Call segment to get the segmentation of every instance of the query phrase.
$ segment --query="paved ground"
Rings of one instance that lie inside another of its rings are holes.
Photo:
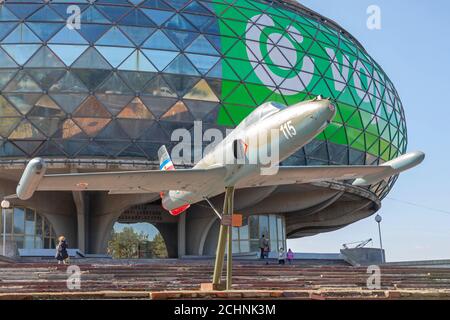
[[[275,264],[266,265],[258,261],[235,261],[233,272],[234,277],[233,290],[229,292],[199,292],[200,284],[210,282],[212,273],[212,261],[196,261],[174,260],[154,261],[73,260],[72,264],[77,264],[81,271],[80,290],[67,290],[67,266],[59,266],[52,262],[0,263],[0,299],[81,299],[98,298],[102,299],[121,298],[144,299],[209,298],[269,298],[300,299],[450,299],[450,268],[434,268],[391,266],[381,266],[381,288],[377,290],[367,290],[367,280],[369,275],[366,268],[357,268],[341,264],[335,265],[319,265],[313,262],[304,262],[293,265],[279,266]]]

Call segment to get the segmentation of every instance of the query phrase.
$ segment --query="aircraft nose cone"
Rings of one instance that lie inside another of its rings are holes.
[[[315,102],[316,106],[316,113],[318,117],[319,118],[323,119],[326,121],[330,122],[334,117],[336,113],[336,107],[332,104],[330,100],[326,99],[322,100],[320,100]]]

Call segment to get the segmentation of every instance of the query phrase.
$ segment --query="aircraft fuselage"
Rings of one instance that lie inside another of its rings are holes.
[[[308,143],[315,137],[322,132],[335,115],[336,111],[334,106],[326,99],[317,99],[282,108],[280,104],[268,103],[264,104],[257,108],[245,119],[222,141],[218,144],[195,165],[194,169],[205,169],[224,166],[227,171],[224,181],[212,181],[208,188],[200,192],[168,191],[162,199],[162,204],[165,209],[172,210],[187,204],[193,204],[220,194],[224,192],[224,187],[235,186],[244,178],[255,175],[270,174],[270,170]]]

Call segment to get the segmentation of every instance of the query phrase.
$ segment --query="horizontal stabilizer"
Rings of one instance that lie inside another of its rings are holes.
[[[253,175],[238,182],[237,187],[240,188],[256,187],[280,185],[301,184],[325,181],[333,181],[353,180],[367,175],[384,174],[390,171],[390,167],[372,166],[314,166],[292,167],[282,166],[284,167],[278,167],[276,173],[271,175]]]
[[[424,160],[425,156],[424,152],[417,151],[415,152],[407,153],[397,158],[380,165],[380,167],[386,167],[391,168],[385,172],[370,174],[357,179],[354,181],[353,185],[358,186],[368,186],[377,183],[382,180],[390,177],[412,168],[420,164]]]
[[[88,173],[74,173],[45,175],[46,164],[41,158],[37,158],[30,161],[25,170],[17,188],[17,194],[19,199],[26,200],[30,198],[35,191],[108,191],[112,194],[143,193],[156,193],[167,190],[179,190],[203,193],[210,189],[210,181],[223,181],[226,171],[225,167],[217,167],[210,169],[186,169],[174,171],[147,170],[141,171],[104,172]]]

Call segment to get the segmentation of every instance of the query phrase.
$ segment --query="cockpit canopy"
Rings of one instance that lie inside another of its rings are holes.
[[[286,106],[280,103],[274,102],[268,102],[263,104],[254,110],[244,121],[244,125],[247,126],[251,125],[271,115],[276,113],[281,110],[286,108]]]

